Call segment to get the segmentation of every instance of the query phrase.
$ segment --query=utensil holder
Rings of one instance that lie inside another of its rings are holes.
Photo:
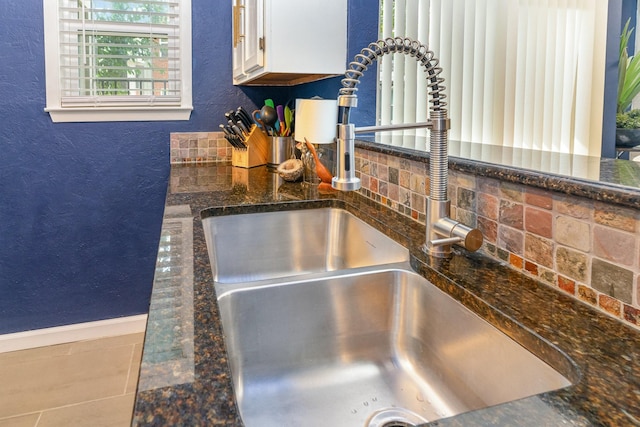
[[[294,144],[293,137],[269,137],[270,149],[268,161],[268,166],[272,167],[276,167],[280,164],[289,159],[294,157],[293,152]]]
[[[250,132],[245,141],[246,148],[241,149],[237,148],[233,148],[232,153],[232,165],[237,167],[246,168],[250,168],[267,164],[267,162],[269,151],[269,141],[266,135],[255,125],[253,125]]]

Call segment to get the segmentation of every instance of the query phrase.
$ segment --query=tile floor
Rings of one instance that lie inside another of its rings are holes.
[[[144,333],[131,334],[5,353],[0,353],[0,427],[72,427],[76,426],[109,427],[130,426],[141,357]]]

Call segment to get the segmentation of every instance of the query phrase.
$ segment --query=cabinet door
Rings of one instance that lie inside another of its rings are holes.
[[[233,21],[232,24],[232,57],[233,79],[239,79],[244,77],[244,50],[245,42],[243,34],[246,27],[244,20],[245,16],[246,16],[242,0],[232,0]]]
[[[280,85],[287,86],[309,82],[335,75],[342,75],[345,69],[347,38],[347,0],[232,0],[234,7],[234,28],[239,29],[234,34],[233,81],[234,85]]]
[[[245,73],[249,73],[264,66],[264,0],[244,0],[244,14],[244,58],[243,69]]]

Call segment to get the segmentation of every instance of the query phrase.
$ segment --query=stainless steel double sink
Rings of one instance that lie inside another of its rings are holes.
[[[324,208],[211,217],[203,219],[236,399],[245,426],[359,426],[376,427],[411,426],[565,387],[570,381],[534,355],[410,269],[409,250],[341,208]]]

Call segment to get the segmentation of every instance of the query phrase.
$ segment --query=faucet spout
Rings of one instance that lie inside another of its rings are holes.
[[[345,191],[354,191],[359,189],[361,185],[360,179],[355,176],[355,128],[353,124],[338,124],[337,136],[336,175],[332,179],[332,187],[338,190]]]
[[[357,106],[357,97],[354,95],[340,95],[338,98],[338,106],[340,110],[339,118],[339,122],[337,126],[337,142],[336,165],[336,176],[332,178],[332,187],[338,190],[345,191],[354,191],[359,189],[361,185],[360,180],[355,174],[355,126],[349,122],[349,117],[350,109]]]
[[[352,191],[360,188],[360,181],[355,174],[355,134],[360,131],[365,132],[422,127],[430,128],[430,191],[427,208],[425,251],[430,255],[438,257],[447,257],[451,252],[451,244],[458,244],[471,251],[479,250],[483,240],[481,232],[449,218],[449,201],[447,197],[448,159],[448,141],[447,132],[449,128],[443,83],[444,79],[440,76],[442,69],[438,66],[439,62],[434,53],[421,43],[407,38],[396,37],[377,41],[361,51],[349,65],[338,96],[338,105],[340,109],[337,133],[337,166],[336,175],[332,180],[332,186],[336,189],[344,191]],[[370,65],[381,56],[397,52],[412,56],[425,68],[429,97],[429,118],[427,122],[417,124],[373,126],[359,129],[349,122],[350,109],[357,106],[356,86],[360,78]]]

